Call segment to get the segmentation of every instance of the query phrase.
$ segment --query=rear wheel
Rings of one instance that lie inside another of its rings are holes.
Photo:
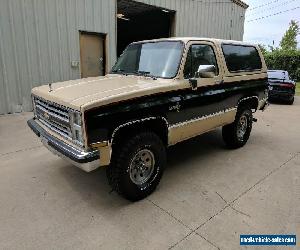
[[[289,105],[293,105],[294,101],[294,97],[291,97],[293,98],[287,101],[287,102]]]
[[[232,149],[243,147],[247,142],[249,138],[252,128],[253,118],[251,109],[241,106],[243,107],[239,107],[236,116],[235,121],[232,123],[223,127],[222,132],[223,137],[225,144],[230,148],[234,148]]]
[[[166,163],[166,157],[165,146],[157,135],[151,132],[142,132],[130,138],[130,139],[115,147],[112,159],[112,164],[107,169],[107,176],[110,184],[114,190],[127,199],[132,201],[136,201],[144,198],[153,192],[159,183],[163,173]]]

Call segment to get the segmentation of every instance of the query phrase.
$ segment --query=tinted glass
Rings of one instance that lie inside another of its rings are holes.
[[[162,42],[138,43],[129,45],[124,52],[120,57],[117,62],[112,69],[112,73],[141,74],[158,77],[167,78],[172,78],[176,76],[181,58],[183,46],[182,42],[172,42],[164,41]]]
[[[215,74],[218,75],[218,68],[215,55],[213,49],[210,45],[191,45],[191,46],[188,53],[184,70],[184,78],[190,78],[194,77],[196,72],[197,72],[200,65],[213,65],[217,68]]]
[[[262,67],[262,65],[260,57],[255,47],[251,46],[231,45],[224,44],[222,47],[226,62],[228,70],[231,72],[242,71],[247,71],[260,70]]]

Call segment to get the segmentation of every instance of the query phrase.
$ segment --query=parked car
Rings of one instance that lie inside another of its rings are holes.
[[[268,70],[269,95],[269,100],[272,101],[277,100],[281,100],[285,101],[289,104],[292,105],[294,102],[296,84],[294,81],[290,80],[289,75],[287,71],[279,70]]]
[[[159,183],[166,165],[166,148],[219,127],[223,127],[223,139],[230,148],[238,148],[245,145],[251,133],[254,111],[263,110],[267,107],[267,96],[268,90],[266,65],[258,46],[241,42],[202,38],[171,38],[131,43],[115,64],[110,73],[104,77],[97,77],[57,83],[34,88],[32,94],[34,109],[34,118],[28,121],[28,125],[39,136],[46,147],[56,154],[70,161],[85,171],[89,172],[101,166],[107,166],[107,177],[112,188],[128,199],[133,201],[141,199],[153,192]]]

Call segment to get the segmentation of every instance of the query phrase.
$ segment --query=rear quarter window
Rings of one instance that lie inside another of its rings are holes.
[[[240,45],[226,44],[222,44],[222,48],[226,63],[229,72],[253,71],[261,70],[262,68],[262,64],[261,59],[257,50],[254,46]]]

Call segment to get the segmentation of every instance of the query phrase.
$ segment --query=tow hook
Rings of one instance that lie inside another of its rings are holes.
[[[256,117],[255,119],[253,116],[253,122],[257,122],[258,121]]]

